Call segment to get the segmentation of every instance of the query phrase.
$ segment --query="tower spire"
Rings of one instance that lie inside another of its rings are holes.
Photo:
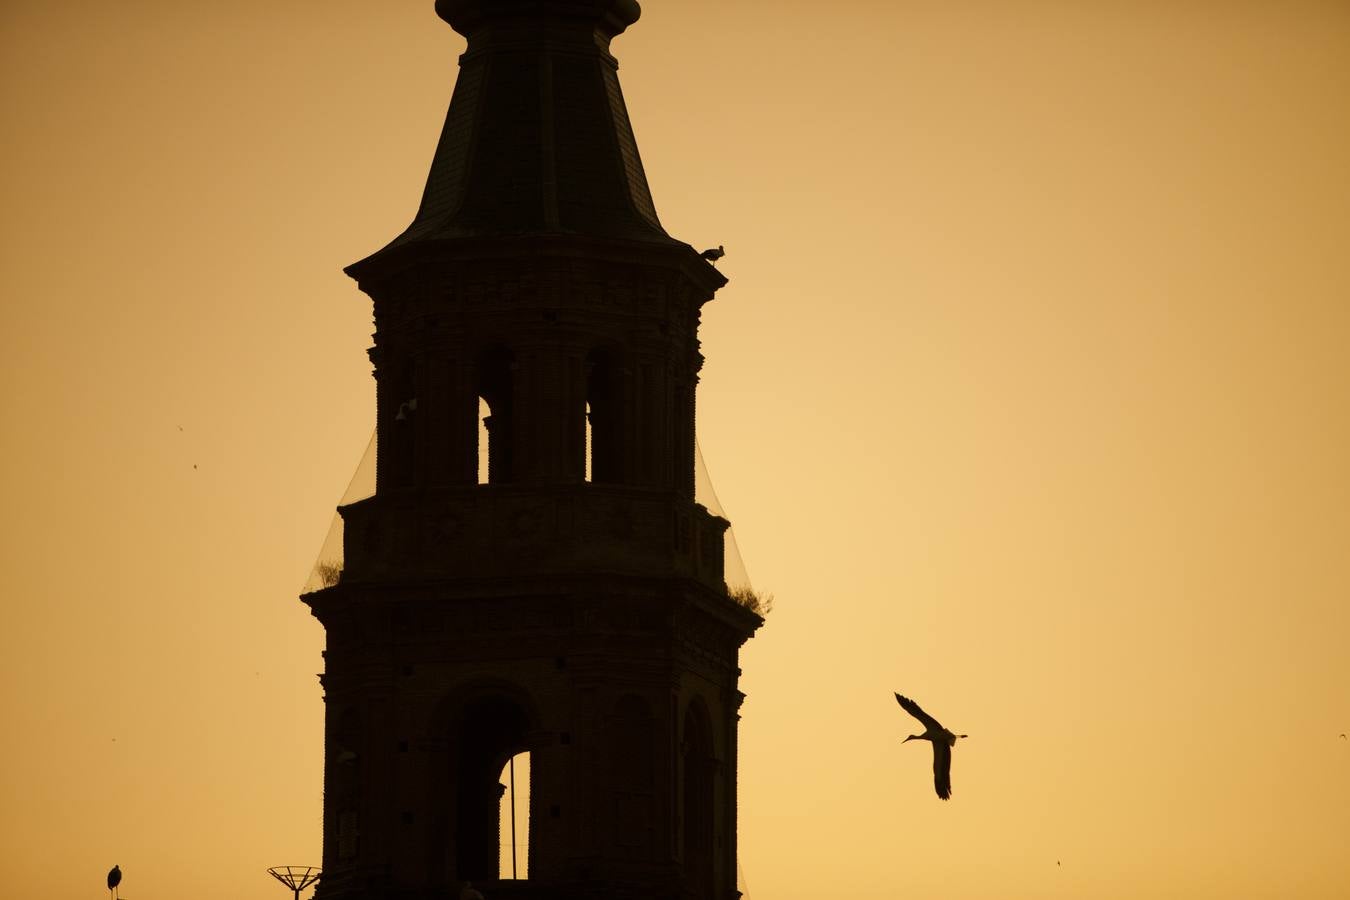
[[[377,260],[409,247],[467,238],[535,235],[566,235],[680,245],[663,230],[654,206],[617,75],[617,62],[609,50],[610,40],[639,18],[640,9],[634,0],[438,0],[437,13],[469,41],[418,211],[408,228],[383,249],[347,270],[358,278]]]

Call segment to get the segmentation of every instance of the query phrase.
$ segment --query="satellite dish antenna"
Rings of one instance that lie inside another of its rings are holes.
[[[321,870],[317,867],[282,866],[267,869],[268,873],[292,890],[295,900],[299,900],[300,892],[318,880],[321,875]]]

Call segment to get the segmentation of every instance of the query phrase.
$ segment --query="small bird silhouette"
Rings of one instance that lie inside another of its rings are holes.
[[[714,249],[706,249],[700,254],[703,259],[715,264],[718,259],[722,258],[725,254],[724,247],[721,245]]]
[[[909,736],[901,743],[913,740],[927,740],[932,744],[934,752],[933,770],[936,793],[943,800],[949,799],[951,795],[950,769],[951,763],[951,750],[958,738],[967,738],[965,734],[957,735],[948,730],[927,713],[915,702],[895,692],[896,700],[904,710],[924,724],[926,731],[922,734]]]
[[[119,865],[114,865],[107,875],[107,886],[113,897],[117,896],[116,890],[122,878],[122,874]]]

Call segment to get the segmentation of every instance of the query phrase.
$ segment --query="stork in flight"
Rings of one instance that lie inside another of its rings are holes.
[[[959,738],[967,738],[965,734],[958,735],[948,730],[913,701],[895,692],[896,700],[903,709],[922,723],[927,730],[922,734],[908,736],[903,742],[914,740],[926,740],[932,743],[934,754],[933,770],[936,793],[943,800],[949,799],[951,795],[950,767],[951,763],[951,749]]]

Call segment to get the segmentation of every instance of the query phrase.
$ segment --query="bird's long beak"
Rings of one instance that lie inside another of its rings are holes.
[[[912,735],[907,737],[901,742],[907,742],[916,739],[915,736]]]

